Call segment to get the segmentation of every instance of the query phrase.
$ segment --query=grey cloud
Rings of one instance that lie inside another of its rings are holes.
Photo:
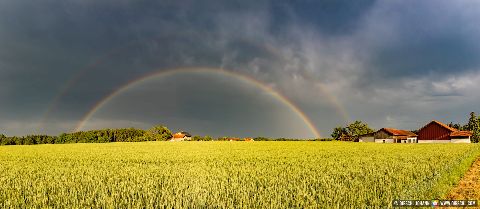
[[[479,65],[478,60],[480,53],[478,45],[475,37],[478,37],[478,27],[473,28],[472,25],[480,15],[478,11],[480,4],[469,1],[460,1],[456,2],[446,1],[425,1],[421,2],[389,1],[387,2],[378,2],[376,7],[366,19],[366,31],[360,32],[369,36],[366,47],[371,47],[371,77],[380,74],[380,76],[408,77],[423,76],[433,72],[448,74],[457,73],[471,69]],[[472,9],[477,8],[476,12]]]
[[[345,122],[323,90],[329,92],[336,97],[353,119],[365,120],[378,127],[388,124],[408,128],[414,127],[411,121],[422,121],[441,111],[453,112],[446,119],[453,119],[464,113],[454,109],[475,107],[458,101],[467,98],[470,103],[475,104],[475,82],[468,78],[478,72],[480,30],[476,22],[480,16],[477,3],[470,1],[365,1],[353,3],[343,1],[325,2],[251,2],[237,1],[231,2],[161,1],[52,1],[39,3],[12,1],[0,1],[0,75],[2,103],[0,107],[0,128],[19,134],[29,133],[32,128],[14,128],[13,124],[40,121],[44,112],[70,79],[77,75],[77,79],[50,114],[43,131],[54,134],[67,129],[64,124],[74,124],[105,96],[133,79],[157,70],[197,66],[228,69],[254,77],[279,91],[300,106],[312,119],[326,136],[332,127]],[[204,103],[204,113],[187,104],[168,117],[177,128],[183,123],[217,132],[212,124],[201,126],[197,122],[216,110]],[[129,123],[124,118],[136,116],[136,111],[104,115],[96,124],[104,124],[111,120],[120,126]],[[143,117],[134,120],[137,126],[153,123],[151,119]],[[243,126],[238,125],[221,133],[240,131]],[[136,98],[140,105],[148,106],[148,100]],[[443,101],[432,109],[433,101]],[[233,112],[240,107],[233,105],[229,111]],[[235,98],[231,95],[218,93],[226,98]],[[273,126],[258,127],[273,130]],[[251,108],[260,104],[248,103]],[[211,121],[220,120],[212,116]]]

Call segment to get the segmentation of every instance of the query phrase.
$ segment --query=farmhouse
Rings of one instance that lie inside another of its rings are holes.
[[[416,143],[417,141],[417,135],[411,131],[395,129],[391,128],[382,128],[373,134],[374,141],[377,143]]]
[[[460,131],[445,124],[435,120],[422,127],[419,131],[418,136],[418,143],[471,143],[470,137],[472,135],[470,131]]]
[[[183,131],[181,132],[175,133],[170,141],[186,141],[191,140],[192,135],[187,132]]]

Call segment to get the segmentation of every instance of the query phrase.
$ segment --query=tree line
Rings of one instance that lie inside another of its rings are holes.
[[[109,129],[82,131],[70,133],[63,133],[57,136],[41,135],[30,135],[18,137],[19,136],[6,136],[0,133],[0,145],[24,145],[47,144],[87,143],[97,143],[120,142],[132,142],[155,141],[169,141],[173,136],[172,132],[165,126],[161,125],[157,125],[148,130],[133,128]],[[220,137],[216,138],[209,136],[193,136],[190,141],[244,141],[246,138],[228,137]],[[334,139],[298,139],[278,138],[257,137],[253,138],[249,138],[255,141],[303,141],[307,140],[316,141],[329,141]]]
[[[147,131],[140,129],[132,128],[110,129],[83,131],[71,133],[63,133],[58,136],[40,135],[14,136],[8,137],[0,133],[0,145],[23,145],[46,144],[55,144],[78,143],[95,143],[118,142],[131,142],[150,141],[167,140],[172,137],[170,130],[164,126],[156,126]]]

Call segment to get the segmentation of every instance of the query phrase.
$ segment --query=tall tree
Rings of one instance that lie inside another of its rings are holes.
[[[476,132],[472,134],[472,136],[473,140],[471,140],[475,143],[479,143],[480,141],[480,116],[478,117],[477,118],[477,127]]]
[[[470,115],[470,117],[467,126],[467,130],[468,130],[472,132],[472,142],[479,142],[480,138],[480,137],[479,118],[476,116],[475,112],[471,112]]]

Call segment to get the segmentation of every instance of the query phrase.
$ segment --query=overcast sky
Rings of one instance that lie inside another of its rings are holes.
[[[322,136],[329,136],[333,127],[355,120],[365,121],[375,128],[392,127],[411,130],[419,128],[432,119],[465,123],[469,111],[479,111],[480,93],[480,1],[423,0],[345,1],[341,0],[295,1],[159,1],[137,0],[47,0],[43,1],[1,0],[0,6],[0,132],[9,135],[40,134],[56,134],[72,131],[100,100],[131,81],[153,72],[189,67],[219,68],[254,78],[287,98],[308,116]],[[230,136],[314,137],[313,133],[299,116],[287,105],[262,89],[235,78],[212,74],[199,75],[187,73],[152,79],[115,96],[87,120],[84,128],[131,127],[147,128],[155,124],[164,124],[174,131],[185,130],[195,135]]]

